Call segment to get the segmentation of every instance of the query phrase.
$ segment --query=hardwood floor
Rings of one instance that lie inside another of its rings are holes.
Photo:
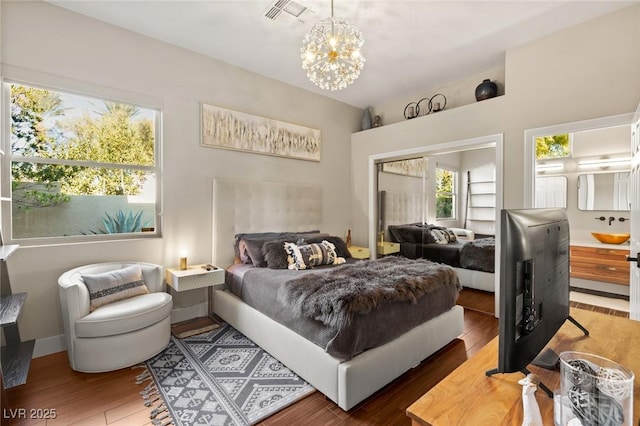
[[[89,374],[75,372],[69,368],[66,351],[33,359],[27,384],[7,391],[10,407],[2,406],[1,425],[60,425],[93,426],[104,425],[127,426],[150,425],[149,408],[145,407],[139,394],[142,386],[135,384],[135,376],[142,371],[138,369],[124,369],[109,373]],[[306,424],[304,426],[325,425],[409,425],[410,421],[405,414],[405,409],[466,360],[473,355],[498,334],[498,320],[491,314],[484,313],[484,309],[493,311],[493,293],[464,289],[458,303],[465,307],[464,332],[459,338],[348,412],[342,410],[320,393],[316,392],[265,420],[260,425],[265,426]],[[581,304],[578,308],[623,316],[627,313]],[[40,410],[33,413],[44,413],[48,410],[55,410],[56,419],[30,418],[31,410]]]
[[[139,392],[142,387],[135,384],[135,377],[141,369],[124,369],[109,373],[89,374],[75,372],[69,368],[66,351],[34,359],[26,385],[8,390],[9,408],[3,407],[2,424],[21,425],[119,425],[134,426],[151,424],[148,415],[150,409],[143,405]],[[262,422],[262,426],[303,424],[307,426],[320,425],[410,425],[405,413],[406,408],[498,334],[498,322],[495,317],[470,309],[465,309],[464,332],[459,338],[396,380],[347,413],[318,392],[314,393]],[[25,409],[27,418],[31,409],[55,409],[56,419],[46,419],[15,418],[9,422],[7,416],[23,413],[19,409]],[[487,303],[478,299],[475,303]],[[484,297],[477,295],[471,299]]]

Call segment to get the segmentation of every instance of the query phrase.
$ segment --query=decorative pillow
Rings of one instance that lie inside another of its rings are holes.
[[[433,228],[430,232],[434,239],[436,244],[448,244],[449,242],[449,235],[445,230],[438,228]]]
[[[418,223],[410,223],[412,224],[398,225],[392,225],[388,226],[392,240],[399,243],[404,243],[402,242],[411,243],[424,244],[437,242],[430,231],[434,228],[438,228],[433,225]]]
[[[266,262],[268,268],[275,269],[288,269],[288,259],[289,255],[285,249],[285,242],[294,243],[299,246],[305,244],[320,243],[325,240],[334,245],[336,256],[344,258],[352,258],[351,254],[348,249],[345,242],[340,237],[334,236],[316,236],[309,238],[301,238],[295,241],[292,238],[269,241],[262,245],[262,254]]]
[[[282,237],[283,232],[265,232],[263,233],[240,233],[235,235],[234,249],[235,253],[236,262],[239,262],[248,264],[253,263],[247,248],[246,240],[258,240],[267,241],[276,239]]]
[[[266,261],[268,268],[275,269],[288,269],[288,254],[285,249],[285,242],[292,242],[285,240],[273,240],[265,243],[262,248],[262,253]]]
[[[307,243],[319,243],[325,240],[333,244],[334,245],[336,254],[338,257],[342,257],[346,259],[352,257],[344,240],[337,236],[328,236],[324,237],[313,237],[303,239]]]
[[[412,224],[400,225],[392,225],[388,226],[391,235],[395,242],[401,243],[405,242],[410,243],[422,243],[422,235],[423,229],[422,224],[416,223]]]
[[[83,280],[89,291],[90,297],[90,312],[103,305],[135,296],[150,293],[143,279],[142,272],[139,265],[132,265],[122,269],[102,273],[82,275]]]
[[[236,254],[236,261],[244,263],[250,263],[258,267],[266,267],[267,264],[262,253],[262,247],[266,242],[285,238],[291,241],[296,241],[300,238],[304,238],[304,236],[308,236],[329,235],[327,234],[321,234],[318,229],[313,231],[293,232],[275,232],[253,233],[236,234],[234,247]]]
[[[421,235],[421,239],[419,242],[426,244],[437,243],[438,241],[432,231],[435,229],[432,225],[426,225],[423,229]]]
[[[284,243],[285,250],[288,255],[288,269],[295,270],[309,269],[321,265],[336,265],[345,263],[345,259],[336,255],[335,248],[333,244],[325,240],[320,243],[306,244],[299,245],[288,242]]]
[[[448,241],[449,243],[453,243],[457,241],[457,237],[454,231],[450,229],[446,228],[442,229],[447,233],[448,237]]]

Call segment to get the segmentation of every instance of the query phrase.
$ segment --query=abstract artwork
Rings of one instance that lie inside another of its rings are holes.
[[[218,107],[202,103],[201,142],[202,146],[243,151],[313,161],[320,161],[321,145],[321,136],[319,130]]]
[[[422,177],[427,171],[428,158],[424,157],[393,161],[383,163],[382,170],[384,172],[397,174],[416,177]]]

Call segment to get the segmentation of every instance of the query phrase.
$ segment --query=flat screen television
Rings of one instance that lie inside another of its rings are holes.
[[[529,374],[528,365],[532,363],[567,319],[571,320],[587,334],[586,330],[572,319],[569,312],[569,293],[570,289],[569,262],[570,253],[569,224],[565,209],[502,209],[501,214],[501,242],[499,321],[499,343],[498,368],[487,372],[487,374],[521,372]],[[554,366],[553,352],[547,352],[545,356],[547,364]],[[541,386],[547,393],[551,393],[545,386]]]

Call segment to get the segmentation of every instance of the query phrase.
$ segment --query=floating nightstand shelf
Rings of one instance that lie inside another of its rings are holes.
[[[395,242],[385,242],[381,243],[377,243],[377,254],[383,256],[388,255],[395,254],[400,252],[400,244]]]
[[[188,267],[185,271],[178,268],[167,268],[165,278],[168,284],[176,291],[182,291],[208,287],[216,285],[224,284],[225,280],[225,270],[221,268],[213,269],[209,271],[202,267],[206,265],[196,265]]]
[[[365,247],[355,246],[350,246],[348,249],[353,258],[358,259],[369,259],[370,255],[370,253],[369,248]]]
[[[172,325],[172,333],[179,338],[183,338],[212,330],[220,326],[218,320],[214,318],[211,311],[215,290],[226,288],[225,279],[225,269],[211,265],[195,265],[190,266],[186,269],[174,268],[166,268],[165,279],[168,285],[176,291],[184,291],[202,288],[208,288],[207,309],[207,316],[185,321]]]

